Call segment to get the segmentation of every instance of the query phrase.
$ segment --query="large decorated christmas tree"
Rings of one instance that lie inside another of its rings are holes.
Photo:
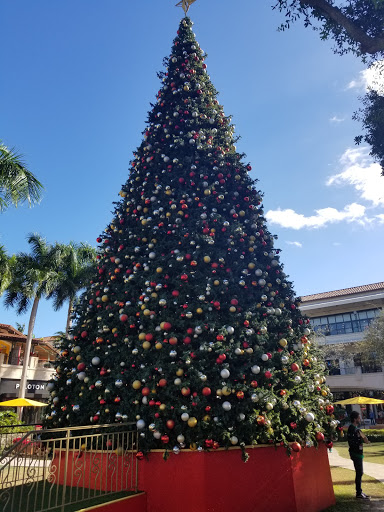
[[[128,180],[122,187],[112,221],[99,238],[98,270],[75,311],[75,325],[68,340],[64,340],[55,378],[51,384],[51,409],[45,421],[48,427],[135,421],[140,432],[140,450],[163,448],[177,452],[184,448],[212,449],[236,445],[243,446],[260,443],[282,443],[299,451],[301,445],[311,445],[331,436],[337,425],[332,416],[331,396],[324,377],[324,366],[311,340],[309,322],[299,312],[299,302],[285,273],[263,215],[262,196],[249,174],[252,168],[236,150],[236,139],[230,117],[226,116],[207,72],[204,53],[195,39],[190,18],[185,17],[180,24],[165,71],[159,74],[162,84],[149,115],[142,143],[134,155]]]

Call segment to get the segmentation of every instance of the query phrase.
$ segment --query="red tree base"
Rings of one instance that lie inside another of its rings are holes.
[[[283,447],[262,446],[246,449],[250,456],[247,463],[242,462],[240,449],[219,450],[212,452],[183,451],[178,455],[171,454],[166,462],[163,458],[163,450],[150,452],[147,459],[139,460],[139,489],[147,493],[147,512],[225,512],[320,512],[335,503],[334,495],[326,447],[322,445],[318,448],[305,448],[289,457]]]

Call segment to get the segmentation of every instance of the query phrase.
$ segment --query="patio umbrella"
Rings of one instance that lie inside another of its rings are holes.
[[[0,406],[9,407],[46,407],[47,405],[48,404],[24,398],[19,398],[17,399],[16,399],[0,402]]]
[[[359,404],[363,405],[370,404],[383,404],[384,400],[382,400],[366,397],[359,396],[353,398],[342,400],[333,403],[340,405],[346,405]]]

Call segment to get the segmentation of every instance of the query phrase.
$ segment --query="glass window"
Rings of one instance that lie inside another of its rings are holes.
[[[328,319],[328,323],[335,323],[336,321],[336,319],[335,315],[331,315],[333,316],[328,316],[327,319]]]
[[[335,318],[336,322],[342,322],[343,320],[343,315],[335,315]]]
[[[351,314],[349,313],[345,314],[343,314],[343,321],[347,322],[351,321]]]
[[[339,334],[338,332],[337,325],[338,324],[330,324],[329,327],[329,331],[330,335],[334,335]]]
[[[310,321],[313,326],[317,326],[320,325],[321,321],[321,318],[312,318]]]
[[[367,312],[365,311],[359,311],[358,314],[358,318],[361,319],[366,319],[367,317]]]
[[[369,320],[367,319],[365,319],[360,320],[360,323],[361,331],[367,328],[369,324]]]
[[[352,326],[353,332],[361,332],[360,324],[358,320],[354,320],[352,323]]]
[[[374,318],[375,316],[375,310],[369,310],[365,313],[367,313],[367,318]]]

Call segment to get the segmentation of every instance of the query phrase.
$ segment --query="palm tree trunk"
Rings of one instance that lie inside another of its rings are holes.
[[[23,365],[21,378],[19,392],[19,398],[25,398],[25,394],[27,382],[27,374],[29,365],[32,340],[33,333],[36,316],[40,297],[35,296],[31,313],[29,321],[27,337],[24,353]],[[19,410],[19,418],[21,421],[22,411],[22,407]]]
[[[69,303],[67,318],[66,327],[66,336],[68,339],[69,330],[72,326],[71,314],[72,312],[73,302],[74,302],[73,298],[70,298]]]

